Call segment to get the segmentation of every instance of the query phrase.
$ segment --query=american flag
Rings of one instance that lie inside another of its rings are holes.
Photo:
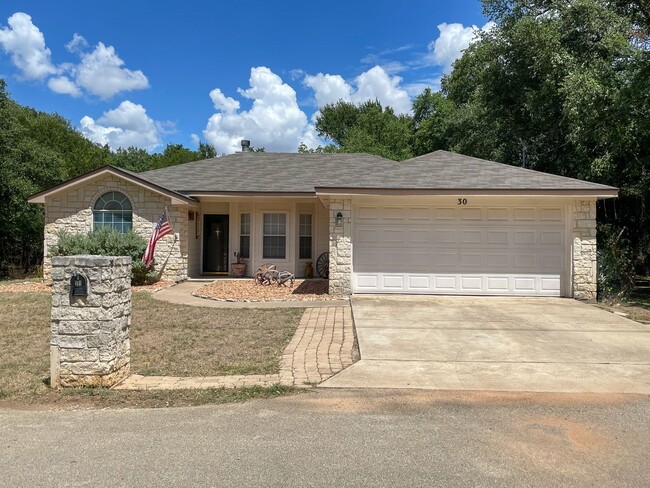
[[[157,224],[154,228],[146,249],[142,258],[142,261],[148,268],[152,266],[154,259],[154,253],[156,244],[159,239],[173,232],[173,230],[169,222],[166,207],[164,211],[161,215]]]

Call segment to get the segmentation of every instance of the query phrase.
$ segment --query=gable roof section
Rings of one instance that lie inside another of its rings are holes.
[[[615,197],[619,193],[617,188],[587,181],[542,172],[445,151],[439,150],[434,152],[403,161],[379,178],[372,174],[368,174],[360,178],[351,185],[338,187],[329,184],[316,189],[321,193],[325,193],[329,190],[337,190],[338,194],[345,190],[365,190],[365,194],[377,189],[415,193],[421,192],[434,193],[456,192],[460,190],[473,191],[477,194],[499,193],[504,194],[560,194],[593,195],[604,197]]]
[[[617,196],[617,188],[586,181],[549,174],[444,151],[435,152],[400,162],[362,153],[311,154],[289,153],[240,153],[149,171],[138,175],[143,179],[186,195],[234,194],[303,195],[338,193],[376,193],[430,194],[472,190],[477,194],[564,194],[606,197]]]
[[[28,203],[35,203],[44,204],[47,197],[88,181],[105,174],[111,174],[143,187],[151,191],[171,198],[171,204],[184,204],[195,205],[197,202],[191,198],[142,178],[136,173],[108,165],[79,176],[48,189],[33,195],[28,198]]]
[[[355,181],[362,175],[370,171],[380,173],[398,164],[394,161],[368,154],[358,153],[309,154],[299,153],[260,153],[248,152],[228,155],[140,173],[140,177],[188,195],[219,193],[304,194],[314,196],[315,187],[331,184],[345,185]]]

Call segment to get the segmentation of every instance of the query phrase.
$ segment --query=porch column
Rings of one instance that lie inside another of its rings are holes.
[[[339,294],[343,296],[348,296],[352,294],[351,279],[352,266],[351,257],[351,200],[348,198],[334,199],[330,200],[329,213],[330,218],[329,227],[329,294]],[[342,216],[342,223],[337,226],[337,216],[340,212]]]
[[[573,243],[572,255],[573,267],[573,298],[581,300],[596,300],[597,294],[597,272],[596,249],[596,202],[592,200],[575,200],[573,211]]]

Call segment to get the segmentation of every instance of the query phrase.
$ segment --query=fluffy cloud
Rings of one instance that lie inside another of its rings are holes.
[[[219,88],[216,88],[210,92],[210,97],[216,109],[221,111],[227,114],[231,114],[237,111],[240,107],[240,103],[234,99],[230,97],[226,97],[223,93]]]
[[[153,150],[161,145],[160,124],[149,117],[146,112],[145,108],[141,105],[133,103],[127,100],[122,102],[117,108],[106,112],[99,118],[95,120],[89,116],[84,116],[80,122],[81,133],[89,139],[102,145],[108,144],[111,149],[126,148],[132,146],[149,150]]]
[[[98,96],[103,99],[107,99],[122,91],[130,91],[149,87],[148,79],[141,70],[132,71],[124,67],[124,62],[117,54],[113,46],[106,46],[100,41],[91,52],[87,52],[82,50],[87,43],[83,37],[76,35],[68,45],[68,49],[77,51],[80,56],[80,63],[70,69],[77,85],[89,93]]]
[[[215,147],[218,153],[232,153],[240,150],[240,139],[250,139],[255,147],[264,147],[269,151],[280,151],[295,152],[300,142],[305,142],[309,147],[314,147],[321,143],[316,136],[313,127],[308,122],[307,116],[298,106],[295,90],[287,84],[267,67],[253,67],[251,71],[248,89],[238,89],[238,93],[244,98],[253,100],[250,110],[240,111],[240,103],[232,98],[224,95],[219,88],[212,90],[210,96],[217,112],[211,116],[203,132],[205,139]]]
[[[100,42],[91,51],[85,37],[75,33],[73,39],[65,46],[69,51],[79,56],[80,60],[78,64],[66,63],[57,66],[52,63],[50,49],[46,47],[44,35],[27,14],[18,12],[9,17],[7,27],[0,27],[0,47],[11,56],[12,63],[20,70],[21,77],[32,80],[43,79],[52,75],[62,75],[48,79],[48,86],[52,91],[77,97],[81,95],[82,89],[103,99],[108,99],[120,92],[148,88],[149,84],[148,79],[141,70],[131,70],[124,67],[124,62],[117,54],[114,47]]]
[[[474,25],[466,27],[459,23],[442,23],[437,26],[440,32],[439,38],[429,44],[428,48],[429,52],[425,59],[430,63],[442,66],[445,73],[450,73],[453,62],[460,57],[462,53],[476,38],[479,31],[487,31],[493,27],[495,23],[489,22],[480,28]]]
[[[81,96],[81,91],[77,85],[71,80],[65,76],[58,77],[53,77],[48,80],[48,86],[53,92],[61,94],[67,94],[72,96],[77,97]]]
[[[31,16],[21,12],[17,12],[8,18],[8,27],[0,27],[0,45],[11,57],[13,63],[21,72],[21,76],[26,79],[42,79],[49,75],[56,74],[59,70],[51,63],[51,52],[46,46],[43,33],[33,24]]]
[[[396,113],[403,114],[410,112],[411,108],[411,101],[405,88],[400,86],[402,79],[397,76],[390,76],[381,66],[376,66],[358,75],[354,82],[356,88],[349,84],[339,75],[319,74],[305,77],[304,84],[313,90],[316,102],[319,107],[329,103],[334,103],[340,99],[356,103],[377,99],[385,106],[391,106]]]
[[[352,87],[339,75],[334,75],[319,73],[316,75],[304,77],[304,84],[313,90],[317,106],[321,107],[325,105],[335,103],[339,100],[351,101]]]

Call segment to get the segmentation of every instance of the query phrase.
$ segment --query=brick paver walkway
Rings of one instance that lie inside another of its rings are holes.
[[[310,308],[304,312],[301,322],[293,338],[282,355],[280,378],[282,383],[297,386],[317,384],[334,375],[354,362],[354,337],[353,322],[350,307]]]
[[[323,381],[349,366],[358,358],[354,344],[354,328],[350,305],[345,306],[309,308],[305,310],[295,334],[283,353],[281,361],[279,374],[263,375],[234,375],[194,377],[146,376],[132,374],[114,389],[131,390],[216,388],[231,388],[251,386],[270,386],[278,383],[300,387],[312,386]]]

